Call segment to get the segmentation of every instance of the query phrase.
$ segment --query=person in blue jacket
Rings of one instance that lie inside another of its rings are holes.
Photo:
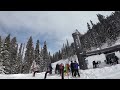
[[[75,60],[74,65],[74,74],[75,78],[77,74],[79,78],[80,77],[79,70],[78,69],[79,65]]]

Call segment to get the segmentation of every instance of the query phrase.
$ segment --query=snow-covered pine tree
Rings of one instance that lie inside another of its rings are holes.
[[[3,66],[3,62],[0,62],[0,74],[5,74],[5,69],[4,71],[5,66]]]
[[[18,73],[22,73],[22,48],[23,44],[21,42],[19,49],[18,56],[17,60],[18,59],[19,66],[18,67]]]
[[[2,44],[1,35],[0,37],[0,54],[1,52],[1,48]]]
[[[38,39],[36,44],[35,51],[35,61],[39,66],[40,62],[40,56],[39,58],[40,54],[39,44],[40,46],[39,41]]]
[[[40,45],[39,47],[40,43],[38,39],[36,45],[35,50],[35,61],[38,66],[39,64],[39,72],[42,72],[43,70],[44,65],[43,64],[43,53],[42,48],[40,53],[40,49]]]
[[[76,54],[75,46],[74,42],[70,44],[72,45],[71,46],[70,45],[71,49],[72,56]]]
[[[55,55],[53,53],[52,59],[52,63],[56,62],[55,61]]]
[[[60,49],[58,53],[60,54],[58,54],[58,58],[59,60],[62,59],[62,55]]]
[[[10,56],[10,33],[5,39],[3,47],[2,55],[3,57],[3,66],[5,66],[5,68],[4,69],[7,74],[11,74],[11,66],[10,59],[11,61]]]
[[[91,28],[88,22],[87,24],[88,30],[92,29]]]
[[[41,46],[40,55],[39,53],[40,61],[40,65],[39,63],[40,71],[41,72],[45,71],[44,70],[45,64],[44,66],[43,54],[43,50]]]
[[[49,51],[49,57],[52,64],[52,56],[50,52]],[[62,57],[61,56],[61,58],[62,58]]]
[[[46,40],[44,43],[43,50],[43,54],[44,66],[45,66],[44,69],[45,71],[50,63],[48,52],[47,47]]]
[[[103,23],[103,21],[105,18],[106,17],[100,14],[97,14],[98,20],[101,22],[99,23]]]
[[[1,53],[3,49],[2,40],[0,35],[0,55],[1,55],[0,59],[2,59],[2,57]]]
[[[26,46],[24,42],[21,53],[21,59],[22,61],[20,67],[20,73],[24,73],[24,68],[25,64],[24,61],[25,61],[24,57],[24,53],[26,48],[25,49]]]
[[[4,74],[5,72],[4,68],[5,68],[3,65],[3,58],[2,53],[3,47],[1,37],[0,35],[0,74]]]
[[[34,59],[34,49],[33,44],[32,37],[31,35],[27,43],[26,48],[24,60],[23,71],[23,73],[29,73],[30,68]]]
[[[19,67],[19,63],[17,57],[18,44],[17,43],[16,37],[13,37],[12,41],[11,39],[10,48],[10,60],[11,70],[11,74],[17,74],[18,72]]]
[[[65,44],[65,59],[67,59],[68,55],[67,44]]]
[[[50,64],[51,62],[51,58],[50,51],[48,55],[49,56]]]
[[[65,59],[66,57],[65,46],[63,43],[62,52],[62,59]]]
[[[91,25],[93,26],[94,25],[92,21],[90,20]]]

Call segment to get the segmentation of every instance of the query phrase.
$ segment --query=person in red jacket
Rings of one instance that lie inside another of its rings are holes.
[[[60,65],[60,74],[62,79],[64,79],[64,64],[62,62]]]

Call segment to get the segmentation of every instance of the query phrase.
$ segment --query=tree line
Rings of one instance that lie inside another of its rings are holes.
[[[69,44],[68,40],[66,40],[66,43],[64,43],[61,49],[61,51],[60,49],[57,53],[56,51],[51,58],[52,62],[53,63],[62,59],[69,59],[70,61],[70,57],[71,57],[76,54],[75,45],[74,43]]]
[[[26,45],[22,43],[21,43],[19,47],[18,46],[17,40],[16,37],[14,37],[11,39],[10,33],[5,39],[2,39],[0,35],[0,73],[11,74],[25,73],[29,73],[30,72],[30,68],[34,60],[35,60],[35,61],[39,66],[39,72],[41,72],[45,70],[48,66],[49,62],[50,64],[51,62],[50,56],[51,58],[50,52],[48,53],[46,41],[45,41],[42,49],[42,46],[40,50],[40,44],[39,40],[37,40],[35,48],[34,47],[32,37],[32,35],[29,39]],[[26,51],[25,49],[26,47]]]

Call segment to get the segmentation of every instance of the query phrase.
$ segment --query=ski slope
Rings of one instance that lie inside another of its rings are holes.
[[[72,78],[71,75],[67,76],[65,76],[65,79],[120,79],[120,64],[116,64],[118,65],[109,66],[109,65],[107,66],[94,69],[90,68],[86,70],[80,70],[80,74],[81,76],[80,78],[76,77],[78,78]],[[31,72],[31,74],[11,74],[7,75],[3,74],[0,74],[0,79],[44,79],[45,72],[41,72],[43,73],[36,73],[36,75],[37,76],[33,77]],[[68,61],[68,59],[65,60],[61,60],[52,64],[53,70],[53,74],[51,75],[48,74],[47,78],[45,79],[61,79],[61,76],[60,75],[56,75],[54,72],[55,66],[58,62],[59,64],[62,63],[64,64],[69,62],[70,63],[70,61]],[[94,56],[87,58],[87,59],[91,60],[89,59],[93,60],[92,59],[94,60],[96,58],[94,58],[95,56]],[[75,59],[77,62],[77,56],[75,56],[71,59],[74,61]],[[104,58],[102,57],[101,57],[102,60]],[[90,60],[89,63],[91,62]],[[99,59],[100,61],[100,57]]]
[[[65,79],[120,79],[120,64],[116,64],[118,65],[108,67],[100,68],[92,69],[84,70],[80,70],[80,73],[81,77],[80,78],[76,77],[78,78],[72,78],[70,74],[70,76],[65,76]],[[45,72],[41,72],[43,73],[37,73],[35,77],[32,77],[32,73],[30,74],[12,74],[8,75],[0,74],[0,79],[44,79],[44,76]],[[47,79],[61,79],[61,76],[57,75],[56,76],[53,72],[53,75],[49,75],[48,73]]]

